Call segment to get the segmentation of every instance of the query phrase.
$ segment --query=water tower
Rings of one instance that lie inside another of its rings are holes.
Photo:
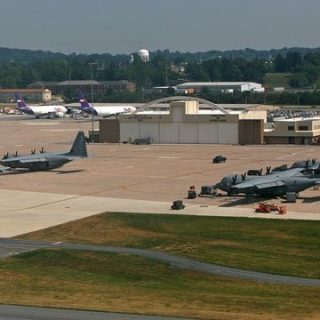
[[[142,62],[149,62],[150,58],[149,53],[149,51],[145,49],[142,49],[138,51],[138,55],[140,58]]]

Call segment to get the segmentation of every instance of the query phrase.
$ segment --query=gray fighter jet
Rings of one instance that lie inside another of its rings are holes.
[[[77,135],[71,148],[69,152],[61,153],[50,153],[44,152],[44,149],[40,150],[40,153],[36,153],[36,150],[32,150],[30,155],[18,155],[17,151],[14,155],[5,154],[0,162],[0,164],[8,168],[15,169],[28,169],[31,171],[38,171],[49,170],[60,167],[69,162],[76,159],[81,158],[87,157],[87,152],[84,133],[81,130]]]

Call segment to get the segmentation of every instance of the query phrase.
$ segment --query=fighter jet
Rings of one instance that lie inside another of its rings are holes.
[[[17,151],[14,155],[5,154],[0,162],[0,164],[6,167],[13,169],[28,169],[31,171],[38,171],[49,170],[60,167],[67,163],[76,159],[81,158],[87,157],[87,151],[85,141],[85,136],[81,130],[77,135],[71,148],[69,152],[61,153],[50,153],[44,152],[43,147],[38,154],[36,150],[32,150],[30,155],[18,155]]]
[[[290,192],[295,192],[296,194],[310,187],[315,186],[320,184],[320,179],[315,177],[313,173],[309,174],[303,174],[303,168],[295,168],[281,171],[274,171],[269,174],[260,176],[248,176],[245,174],[239,176],[237,175],[224,177],[220,182],[215,185],[215,188],[219,189],[228,193],[228,195],[237,194],[245,194],[246,196],[255,195],[266,197],[274,197],[284,195]]]

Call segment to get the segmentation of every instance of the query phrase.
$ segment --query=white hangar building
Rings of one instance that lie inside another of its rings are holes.
[[[99,137],[100,142],[132,142],[138,139],[150,139],[151,143],[160,144],[263,144],[264,123],[266,122],[266,111],[230,111],[218,106],[218,110],[199,110],[199,101],[171,101],[169,110],[165,111],[143,111],[132,114],[122,114],[116,119],[101,119]]]
[[[218,91],[222,92],[231,93],[238,91],[239,92],[251,91],[256,92],[264,92],[264,89],[261,84],[252,82],[185,82],[187,83],[177,84],[177,88],[181,90],[185,90],[189,93],[200,93],[202,89],[206,88],[207,90],[212,91]]]

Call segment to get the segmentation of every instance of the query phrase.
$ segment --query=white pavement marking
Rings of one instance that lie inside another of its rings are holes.
[[[77,132],[80,130],[77,128],[73,128],[75,129],[41,129],[41,131],[46,132]]]
[[[53,125],[57,125],[61,123],[57,122],[40,122],[36,121],[38,122],[23,122],[24,125],[31,126],[44,126],[48,125],[50,126]]]
[[[160,159],[179,159],[182,157],[172,156],[160,156],[156,158]]]
[[[15,191],[2,189],[0,192],[0,237],[11,237],[75,220],[108,211],[113,212],[129,212],[163,214],[177,214],[205,216],[243,217],[256,218],[288,219],[311,220],[320,220],[320,214],[311,213],[289,212],[285,215],[281,215],[273,213],[269,214],[255,213],[253,208],[233,207],[204,206],[197,204],[186,204],[185,210],[170,210],[171,203],[166,202],[98,197],[35,192]]]
[[[292,154],[288,154],[278,157],[276,157],[275,160],[277,160],[286,159],[294,156],[298,154],[299,153],[290,153]]]

